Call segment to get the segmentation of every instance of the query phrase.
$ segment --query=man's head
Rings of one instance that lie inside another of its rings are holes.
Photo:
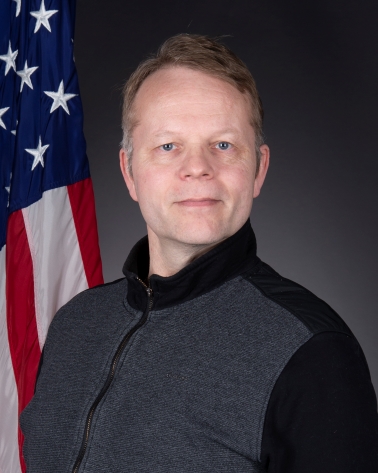
[[[128,166],[132,174],[132,161],[133,149],[132,132],[138,120],[133,106],[136,95],[143,82],[147,77],[161,69],[171,67],[184,67],[203,72],[225,81],[237,88],[246,98],[250,105],[250,122],[255,132],[256,154],[257,164],[256,171],[258,172],[260,157],[260,147],[264,142],[262,129],[263,115],[262,104],[253,77],[245,64],[230,49],[218,42],[205,36],[197,35],[182,34],[172,37],[165,41],[154,56],[140,63],[125,85],[123,91],[123,102],[122,125],[123,133],[122,148],[126,150],[128,155]]]
[[[139,203],[142,214],[147,224],[150,245],[180,248],[209,248],[235,233],[249,217],[253,200],[260,192],[269,164],[269,148],[261,142],[262,109],[253,80],[243,63],[224,47],[204,37],[182,35],[168,40],[161,49],[167,56],[172,43],[178,60],[150,70],[149,62],[142,63],[126,85],[125,92],[124,119],[125,143],[120,152],[121,169],[132,198]],[[210,62],[218,64],[218,73],[210,72],[205,65],[205,57]],[[191,44],[196,44],[192,60],[189,54]],[[132,169],[130,165],[131,143],[133,148]],[[196,67],[195,58],[200,56],[200,66]],[[202,48],[208,51],[199,55]],[[183,54],[179,55],[180,43]],[[224,58],[219,51],[225,51]]]

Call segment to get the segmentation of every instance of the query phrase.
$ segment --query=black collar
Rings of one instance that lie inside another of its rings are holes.
[[[172,306],[190,300],[214,289],[226,281],[235,277],[256,265],[259,260],[256,255],[256,240],[249,219],[236,233],[222,242],[214,248],[185,267],[173,276],[165,277],[153,274],[149,280],[149,285],[153,292],[153,309],[157,310]],[[139,280],[146,280],[149,269],[149,260],[148,237],[144,236],[132,249],[123,267],[123,271],[128,281],[129,288],[127,298],[128,303],[135,309],[144,310],[147,303],[147,290]]]

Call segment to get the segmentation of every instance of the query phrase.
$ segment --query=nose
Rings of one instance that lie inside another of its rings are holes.
[[[207,150],[196,147],[188,151],[183,157],[180,169],[180,175],[181,179],[189,180],[190,179],[211,179],[214,175],[214,171],[213,164],[211,158],[211,154]]]

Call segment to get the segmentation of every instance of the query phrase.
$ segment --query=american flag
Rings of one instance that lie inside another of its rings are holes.
[[[83,131],[83,115],[73,54],[74,21],[76,0],[0,0],[0,336],[0,473],[9,473],[26,471],[21,452],[23,440],[18,425],[18,417],[33,395],[36,372],[49,325],[56,311],[78,292],[103,282],[92,187]]]

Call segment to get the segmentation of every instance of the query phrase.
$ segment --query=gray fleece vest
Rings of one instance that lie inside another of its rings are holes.
[[[293,355],[315,334],[329,330],[350,335],[350,331],[338,316],[324,303],[300,286],[282,278],[256,257],[256,244],[249,221],[236,234],[170,278],[152,276],[148,291],[142,282],[148,267],[145,238],[134,248],[125,266],[126,278],[82,292],[58,311],[50,327],[44,350],[43,359],[34,397],[21,416],[21,424],[25,437],[24,452],[28,473],[109,472],[165,472],[266,472],[261,463],[261,445],[268,404],[275,383]]]

